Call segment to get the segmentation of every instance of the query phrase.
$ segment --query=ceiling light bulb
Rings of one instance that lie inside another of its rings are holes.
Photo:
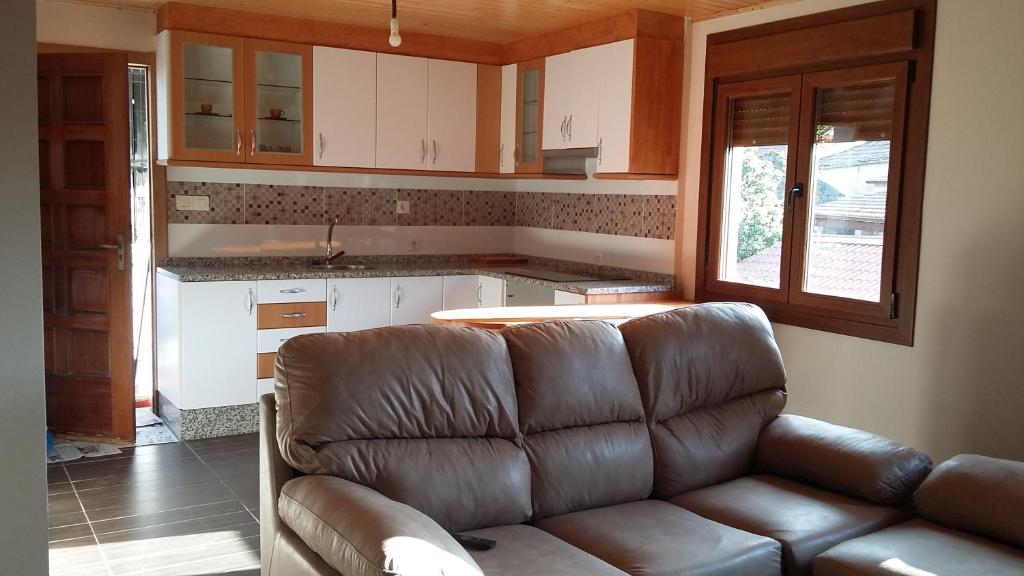
[[[402,41],[401,37],[399,33],[399,26],[397,17],[393,17],[390,21],[390,28],[391,32],[389,38],[389,44],[393,47],[399,47]]]

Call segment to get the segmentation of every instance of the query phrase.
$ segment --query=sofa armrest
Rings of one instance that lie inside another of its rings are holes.
[[[924,519],[953,528],[976,533],[1024,548],[1024,462],[997,459],[973,454],[962,454],[954,457],[939,465],[920,487],[913,497],[919,515]]]
[[[279,509],[283,522],[295,532],[301,540],[342,575],[349,576],[415,575],[420,576],[482,576],[483,572],[466,551],[440,526],[425,515],[409,506],[390,499],[370,488],[337,477],[317,475],[294,478],[285,484],[280,498]]]
[[[933,464],[927,455],[889,439],[866,432],[796,415],[781,415],[764,428],[757,443],[756,464],[761,471],[816,485],[822,488],[885,505],[898,504],[907,499],[929,473]]]

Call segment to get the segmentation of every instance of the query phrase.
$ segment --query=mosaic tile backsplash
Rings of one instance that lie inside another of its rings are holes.
[[[368,226],[517,226],[663,239],[673,239],[675,231],[676,197],[661,195],[587,194],[453,190],[342,188],[310,186],[290,186],[168,181],[168,222],[179,224],[248,224],[323,225],[337,218],[340,224]],[[179,211],[175,208],[177,195],[206,195],[210,197],[210,212]],[[410,208],[408,214],[396,214],[396,200],[408,200]]]

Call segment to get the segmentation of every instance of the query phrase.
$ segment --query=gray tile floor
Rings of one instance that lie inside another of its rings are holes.
[[[247,576],[259,574],[259,539],[258,446],[256,434],[131,448],[115,456],[85,459],[48,466],[50,576],[136,575],[197,576],[214,575]]]

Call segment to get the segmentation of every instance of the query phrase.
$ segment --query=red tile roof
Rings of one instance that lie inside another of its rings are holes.
[[[805,289],[812,293],[855,298],[863,300],[878,301],[880,294],[882,247],[882,237],[824,236],[816,236],[811,243],[811,257],[814,262]],[[737,264],[737,275],[745,282],[758,285],[772,285],[776,282],[781,254],[781,243],[777,243]]]

